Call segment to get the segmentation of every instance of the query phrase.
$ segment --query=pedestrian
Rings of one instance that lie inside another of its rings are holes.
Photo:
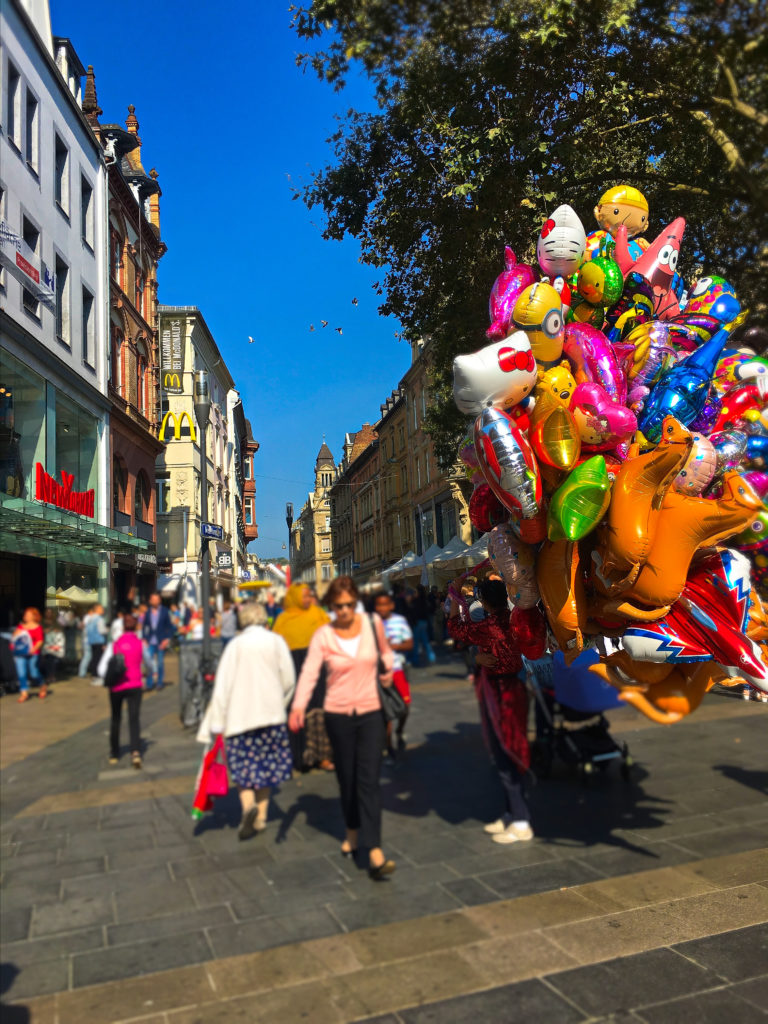
[[[220,635],[222,643],[222,651],[233,638],[236,635],[238,622],[236,609],[230,600],[225,600],[223,606],[220,618]]]
[[[19,703],[25,702],[30,698],[29,689],[30,679],[40,685],[39,660],[39,655],[43,645],[44,637],[40,613],[37,608],[30,607],[24,610],[21,621],[12,634],[11,643],[20,690]]]
[[[423,650],[429,665],[435,664],[436,658],[429,639],[429,605],[426,587],[422,584],[418,584],[415,595],[411,595],[409,622],[411,626],[414,638],[414,645],[412,651],[412,663],[416,666],[420,665],[419,648]]]
[[[78,677],[82,679],[86,677],[91,661],[92,653],[88,639],[88,625],[91,619],[95,614],[94,608],[89,608],[84,615],[79,624],[81,635],[82,653],[78,668]]]
[[[245,602],[238,607],[238,618],[243,631],[228,643],[219,661],[212,696],[197,735],[198,742],[209,744],[219,733],[224,735],[227,765],[231,779],[238,787],[242,816],[238,834],[242,841],[266,828],[271,788],[292,778],[292,758],[285,713],[295,689],[295,669],[285,640],[266,629],[267,617],[264,606],[255,602]]]
[[[305,712],[324,664],[328,673],[324,705],[326,726],[333,751],[346,832],[341,851],[344,856],[353,856],[359,845],[368,849],[370,877],[378,881],[395,870],[395,862],[386,858],[381,848],[381,804],[379,775],[385,735],[385,724],[378,689],[380,661],[384,670],[379,682],[386,687],[392,684],[393,655],[380,620],[358,612],[359,593],[351,576],[340,576],[332,581],[325,596],[326,605],[335,612],[335,620],[319,628],[312,638],[300,676],[288,725],[293,731],[305,727]]]
[[[113,655],[122,655],[125,663],[125,670],[120,682],[109,689],[109,696],[111,715],[109,764],[117,764],[120,754],[120,731],[122,704],[127,705],[131,759],[134,769],[142,768],[140,721],[140,708],[142,696],[142,665],[146,655],[146,648],[137,631],[139,627],[137,617],[126,613],[123,617],[123,632],[118,639],[108,644],[98,666],[100,678],[104,680],[110,660]]]
[[[124,631],[124,613],[122,610],[118,610],[109,628],[109,640],[113,642],[120,638]]]
[[[460,586],[452,586],[448,630],[454,641],[477,646],[475,684],[479,705],[484,738],[504,790],[505,811],[499,819],[483,827],[495,842],[504,844],[533,839],[529,812],[523,793],[522,782],[531,762],[527,736],[527,691],[521,675],[522,659],[510,627],[510,615],[505,584],[500,580],[485,579],[479,583],[477,589],[485,616],[481,621],[473,621],[469,614],[469,604],[460,592]]]
[[[274,593],[271,589],[267,594],[266,601],[266,612],[269,625],[272,626],[283,609],[277,601]]]
[[[407,678],[405,653],[412,650],[414,643],[412,631],[405,617],[394,613],[395,604],[393,598],[387,592],[381,591],[374,595],[373,604],[374,611],[382,620],[388,641],[393,653],[393,684],[401,695],[405,704],[405,710],[397,721],[396,733],[397,739],[397,752],[402,752],[405,748],[404,730],[408,716],[411,699],[410,685]],[[395,757],[396,752],[392,738],[393,724],[390,720],[387,724],[387,748],[390,757]]]
[[[48,694],[51,684],[56,681],[58,670],[65,655],[66,641],[65,635],[59,624],[56,612],[51,608],[47,608],[43,618],[44,641],[41,650],[40,663],[43,679],[43,683],[39,694],[40,698],[45,698]]]
[[[328,615],[316,602],[310,588],[306,584],[298,583],[289,587],[284,599],[284,609],[278,616],[272,628],[274,632],[285,640],[291,652],[297,676],[301,672],[312,637],[318,629],[329,621]],[[321,670],[320,676],[305,711],[305,724],[303,728],[291,733],[291,743],[296,771],[306,771],[316,766],[326,771],[334,771],[333,755],[325,724],[325,714],[323,709],[326,687],[325,673]]]
[[[91,653],[88,671],[91,676],[91,686],[102,686],[102,681],[98,676],[98,666],[102,656],[108,635],[108,631],[104,616],[104,609],[101,604],[97,604],[92,607],[91,613],[87,620],[86,631],[86,637]]]
[[[147,645],[147,649],[150,667],[147,674],[146,688],[148,692],[156,688],[158,692],[162,690],[164,685],[164,662],[165,652],[170,645],[174,635],[173,627],[168,609],[162,605],[160,594],[156,592],[149,598],[149,607],[144,617],[142,628],[142,636]]]

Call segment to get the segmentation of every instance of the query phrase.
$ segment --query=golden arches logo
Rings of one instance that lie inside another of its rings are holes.
[[[163,386],[166,390],[175,389],[180,390],[182,386],[180,376],[178,373],[172,372],[166,372],[164,376]]]
[[[164,414],[158,437],[161,442],[166,440],[165,434],[169,421],[173,419],[173,437],[177,440],[181,438],[181,429],[185,417],[189,425],[190,439],[196,444],[196,434],[194,424],[190,415],[186,410],[181,412],[178,416],[170,410]]]

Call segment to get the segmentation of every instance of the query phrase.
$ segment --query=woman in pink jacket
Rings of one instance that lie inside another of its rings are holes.
[[[99,673],[103,678],[110,657],[114,654],[122,654],[125,661],[125,673],[121,682],[109,690],[111,713],[109,764],[117,764],[119,757],[119,741],[122,705],[124,701],[127,705],[132,765],[139,770],[142,766],[141,751],[140,722],[139,716],[143,685],[142,670],[144,655],[144,644],[137,632],[139,625],[137,618],[130,614],[126,614],[123,619],[124,632],[119,638],[107,647],[99,664]]]
[[[369,875],[377,881],[395,870],[395,862],[386,858],[381,848],[381,805],[379,777],[382,753],[385,743],[385,724],[377,685],[379,650],[387,674],[381,679],[383,685],[392,685],[393,655],[380,619],[357,612],[359,594],[352,577],[342,576],[332,581],[324,600],[334,614],[334,621],[319,628],[313,636],[300,675],[288,725],[295,732],[304,726],[305,711],[323,666],[326,670],[325,723],[333,752],[347,834],[340,850],[345,857],[354,856],[359,844],[369,850]]]

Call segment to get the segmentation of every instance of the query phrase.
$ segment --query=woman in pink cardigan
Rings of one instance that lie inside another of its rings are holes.
[[[340,851],[346,858],[354,855],[359,844],[369,850],[369,875],[376,881],[395,871],[395,862],[386,858],[381,848],[381,806],[379,776],[386,731],[377,684],[379,650],[387,673],[381,680],[383,685],[392,685],[393,655],[380,619],[358,613],[359,592],[350,576],[342,576],[332,581],[324,600],[335,614],[334,621],[319,628],[313,636],[300,674],[288,725],[295,732],[303,727],[306,708],[324,664],[327,674],[324,706],[326,727],[333,751],[336,774],[339,782],[346,835]]]

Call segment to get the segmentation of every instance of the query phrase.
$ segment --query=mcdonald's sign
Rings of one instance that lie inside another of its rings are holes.
[[[177,316],[162,315],[159,319],[160,347],[163,391],[167,394],[183,394],[182,384],[184,371],[185,349],[184,320]]]
[[[165,372],[163,376],[163,389],[168,392],[173,393],[181,393],[182,389],[182,385],[180,375],[175,372]]]
[[[170,420],[173,420],[173,437],[177,440],[181,438],[181,429],[185,417],[189,425],[190,437],[193,443],[196,442],[196,434],[194,424],[191,416],[186,410],[181,412],[178,416],[173,412],[169,410],[165,414],[163,418],[158,436],[159,441],[165,441],[166,429]]]

